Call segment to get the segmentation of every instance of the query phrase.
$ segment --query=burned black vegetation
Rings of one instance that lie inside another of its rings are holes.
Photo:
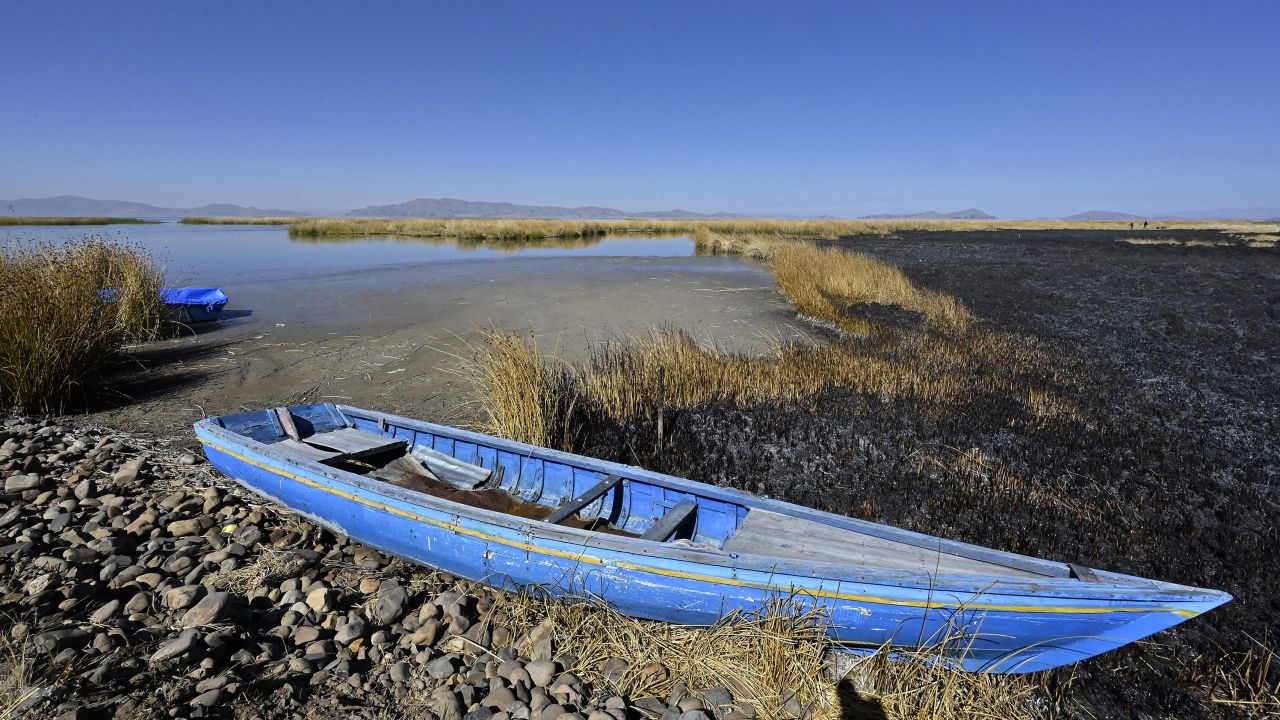
[[[908,233],[896,238],[848,238],[839,243],[903,268],[918,284],[959,296],[992,330],[1049,344],[1058,380],[1052,390],[1072,403],[1076,411],[1031,424],[1001,392],[975,393],[964,406],[931,413],[911,402],[843,389],[818,394],[800,403],[716,406],[667,413],[661,450],[651,420],[593,431],[587,452],[711,483],[728,485],[819,508],[1002,549],[1226,591],[1236,600],[1144,643],[1099,658],[1045,680],[1069,713],[1105,717],[1248,717],[1258,706],[1213,700],[1248,699],[1265,684],[1235,672],[1246,653],[1274,643],[1280,608],[1280,573],[1275,572],[1280,529],[1280,253],[1212,233],[1208,241],[1229,246],[1124,243],[1142,233],[1072,232]],[[1205,233],[1158,231],[1159,240],[1204,241]],[[1266,681],[1275,688],[1278,666]]]

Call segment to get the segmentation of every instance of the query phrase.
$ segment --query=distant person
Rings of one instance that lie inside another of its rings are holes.
[[[1147,221],[1143,221],[1142,225],[1142,229],[1146,230],[1148,226],[1148,222]]]
[[[1132,230],[1135,228],[1135,224],[1132,222],[1130,222],[1129,225],[1129,229]]]

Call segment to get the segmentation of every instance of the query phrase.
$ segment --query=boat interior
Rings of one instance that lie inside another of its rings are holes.
[[[1027,558],[1021,563],[959,552],[913,538],[897,539],[893,529],[878,525],[865,532],[672,487],[644,478],[627,477],[573,464],[571,455],[514,451],[499,445],[488,445],[413,426],[396,424],[381,414],[326,403],[249,412],[215,419],[226,429],[271,447],[298,461],[311,461],[409,490],[467,505],[548,523],[722,553],[809,562],[823,561],[855,566],[949,575],[1019,578],[1076,577],[1087,581],[1086,569]]]

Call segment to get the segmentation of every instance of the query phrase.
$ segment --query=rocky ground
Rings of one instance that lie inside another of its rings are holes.
[[[416,717],[449,720],[621,720],[632,718],[751,720],[757,712],[724,687],[691,689],[676,683],[666,698],[629,699],[583,681],[578,660],[559,646],[560,630],[550,618],[516,625],[496,592],[423,570],[313,527],[281,509],[259,503],[213,473],[197,453],[148,439],[103,430],[14,417],[0,426],[0,616],[6,618],[0,637],[0,717],[114,718],[205,717],[257,718]],[[592,670],[604,678],[668,676],[662,664],[632,669],[627,658],[609,657]],[[28,660],[21,674],[13,661],[24,653]]]

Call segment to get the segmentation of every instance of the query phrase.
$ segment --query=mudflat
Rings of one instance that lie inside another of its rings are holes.
[[[117,369],[111,394],[96,398],[92,420],[114,427],[163,435],[183,434],[201,417],[250,408],[305,402],[340,402],[449,423],[470,421],[467,386],[459,374],[473,345],[482,342],[484,330],[496,326],[534,336],[548,353],[571,362],[583,359],[590,344],[666,326],[687,331],[696,339],[745,352],[764,351],[782,339],[803,339],[815,330],[796,318],[764,266],[734,258],[712,257],[642,258],[641,257],[520,258],[417,264],[308,275],[299,279],[223,284],[232,300],[221,322],[195,326],[177,337],[137,347]]]

